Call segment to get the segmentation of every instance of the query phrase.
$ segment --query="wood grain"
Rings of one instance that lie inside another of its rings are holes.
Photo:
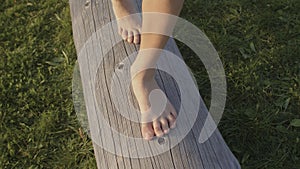
[[[111,79],[116,67],[121,61],[134,52],[138,51],[139,46],[123,42],[112,44],[121,38],[112,30],[108,30],[106,34],[96,33],[100,28],[114,19],[110,0],[70,0],[70,4],[72,20],[73,35],[77,53],[83,90],[89,125],[92,128],[91,133],[93,140],[94,150],[98,168],[101,169],[212,169],[216,168],[231,169],[240,168],[239,163],[229,149],[223,139],[218,130],[216,130],[209,140],[201,144],[197,141],[199,136],[208,112],[204,104],[202,99],[191,101],[200,103],[200,110],[196,122],[191,130],[184,138],[181,142],[171,149],[161,154],[144,158],[137,158],[125,157],[109,152],[102,148],[103,145],[109,145],[115,148],[115,152],[122,154],[128,154],[134,156],[138,155],[140,151],[147,149],[154,151],[156,147],[145,141],[132,144],[128,142],[124,142],[121,137],[117,137],[99,125],[100,119],[102,116],[111,128],[115,129],[117,132],[129,137],[141,138],[140,127],[138,123],[130,121],[122,116],[117,110],[115,104],[132,104],[136,107],[138,107],[132,92],[129,93],[128,100],[123,100],[114,104],[110,94]],[[180,107],[181,98],[178,86],[174,79],[169,75],[162,71],[157,71],[156,78],[159,85],[176,108],[178,110],[185,107]],[[174,40],[170,39],[165,49],[181,57],[181,55]],[[168,146],[172,136],[165,136],[165,143],[161,147]],[[122,111],[129,116],[136,116],[128,109]],[[113,49],[107,52],[102,50],[111,45]],[[122,79],[119,79],[118,87],[123,88]],[[136,0],[139,9],[141,9],[141,0]],[[89,40],[90,42],[88,46],[85,44]],[[104,58],[98,57],[105,54]],[[96,111],[99,107],[101,111]],[[153,141],[157,143],[157,139]]]

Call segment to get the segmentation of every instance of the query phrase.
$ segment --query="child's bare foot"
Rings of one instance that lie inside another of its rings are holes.
[[[171,103],[167,99],[166,104],[163,113],[159,114],[161,115],[156,115],[160,113],[161,112],[151,112],[151,110],[154,111],[158,108],[151,108],[151,105],[149,100],[149,96],[152,91],[155,90],[162,92],[154,78],[149,78],[139,77],[139,73],[132,81],[132,87],[140,108],[142,115],[142,119],[145,119],[149,122],[143,123],[142,122],[141,127],[143,138],[147,140],[151,140],[154,136],[161,137],[165,134],[167,134],[170,130],[170,128],[174,128],[175,126],[175,122],[177,115],[176,111]],[[162,102],[164,101],[156,100],[156,102]]]
[[[118,25],[118,31],[122,38],[130,43],[140,43],[140,39],[141,21],[141,17],[137,14],[136,4],[132,1],[134,0],[112,0],[113,7],[114,13],[115,13]]]

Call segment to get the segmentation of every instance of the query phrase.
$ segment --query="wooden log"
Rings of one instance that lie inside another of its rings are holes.
[[[71,15],[74,40],[77,52],[85,102],[94,150],[98,168],[103,169],[168,169],[172,168],[177,169],[205,169],[220,168],[229,169],[240,168],[239,163],[229,149],[217,129],[208,140],[202,144],[197,141],[208,113],[202,99],[196,100],[192,100],[192,103],[200,106],[199,114],[193,127],[180,142],[175,147],[170,147],[173,138],[171,133],[162,139],[155,139],[152,141],[145,141],[127,142],[122,139],[123,136],[135,138],[141,138],[140,125],[127,119],[119,113],[116,107],[121,106],[117,104],[138,106],[131,91],[126,100],[114,102],[111,93],[112,78],[117,69],[124,69],[120,63],[130,55],[138,50],[139,46],[122,42],[113,44],[121,38],[109,25],[104,33],[97,31],[105,25],[115,19],[110,0],[70,0]],[[180,107],[181,97],[177,83],[170,75],[163,71],[157,71],[156,78],[157,81],[177,110],[184,108]],[[173,39],[170,39],[165,49],[181,57],[181,55]],[[123,115],[130,116],[137,116],[129,110],[131,109],[123,109]],[[103,123],[106,123],[119,134],[115,135],[111,131],[103,127]],[[124,92],[121,78],[117,85],[121,92]],[[154,154],[141,155],[145,150],[149,150]],[[104,147],[107,146],[113,147],[113,152],[109,152]],[[141,9],[141,1],[137,0],[138,9]],[[166,151],[155,155],[162,149],[166,149]],[[112,50],[106,51],[111,46]],[[173,65],[168,65],[171,69]],[[105,118],[105,122],[100,120]]]

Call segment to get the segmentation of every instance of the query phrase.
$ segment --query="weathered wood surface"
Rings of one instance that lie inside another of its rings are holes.
[[[110,38],[120,39],[119,35],[115,34],[112,30],[107,32],[108,36],[103,34],[93,34],[104,25],[114,19],[110,0],[70,0],[74,40],[78,56],[84,96],[88,117],[92,137],[99,140],[93,143],[98,169],[203,169],[209,169],[218,168],[229,169],[240,168],[238,162],[229,149],[217,129],[206,143],[199,144],[198,139],[199,135],[207,115],[207,110],[201,99],[195,101],[200,103],[200,110],[195,124],[192,129],[180,143],[165,153],[156,156],[144,158],[134,158],[119,156],[102,149],[99,144],[121,145],[124,149],[114,151],[124,153],[121,151],[130,148],[129,156],[137,153],[141,150],[137,147],[151,148],[151,144],[146,141],[142,142],[143,145],[129,145],[116,137],[108,137],[104,139],[100,135],[108,131],[99,126],[100,113],[107,120],[108,124],[118,132],[131,137],[141,138],[140,125],[125,118],[117,112],[109,92],[112,76],[118,63],[124,59],[125,57],[138,50],[138,46],[124,42],[118,43],[115,45],[111,44],[113,40]],[[172,78],[164,72],[158,71],[156,77],[157,81],[177,110],[180,109],[180,96],[178,87]],[[171,38],[166,47],[166,49],[180,56],[180,53],[174,41]],[[118,104],[132,104],[138,106],[131,92],[128,100]],[[107,53],[101,61],[99,55],[104,55],[106,45],[114,45],[113,49]],[[161,144],[162,148],[169,146],[168,140],[172,136],[166,136],[165,139],[166,144]],[[141,0],[136,0],[140,10],[141,8]],[[88,47],[84,44],[89,40],[91,45]],[[126,113],[130,116],[129,110],[122,110]],[[121,80],[118,87],[123,88]],[[101,112],[97,111],[97,107],[101,109]],[[96,38],[90,39],[92,35]],[[153,141],[158,144],[157,139]]]

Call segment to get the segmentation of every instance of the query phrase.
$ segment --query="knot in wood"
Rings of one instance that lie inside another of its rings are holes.
[[[88,0],[85,2],[85,7],[88,7],[90,5],[90,1]]]
[[[116,69],[123,69],[124,67],[124,63],[120,63],[119,64],[118,63],[116,67],[118,68]]]
[[[157,142],[158,140],[158,144],[162,145],[165,144],[166,141],[165,138],[161,137],[162,138],[158,138]]]

